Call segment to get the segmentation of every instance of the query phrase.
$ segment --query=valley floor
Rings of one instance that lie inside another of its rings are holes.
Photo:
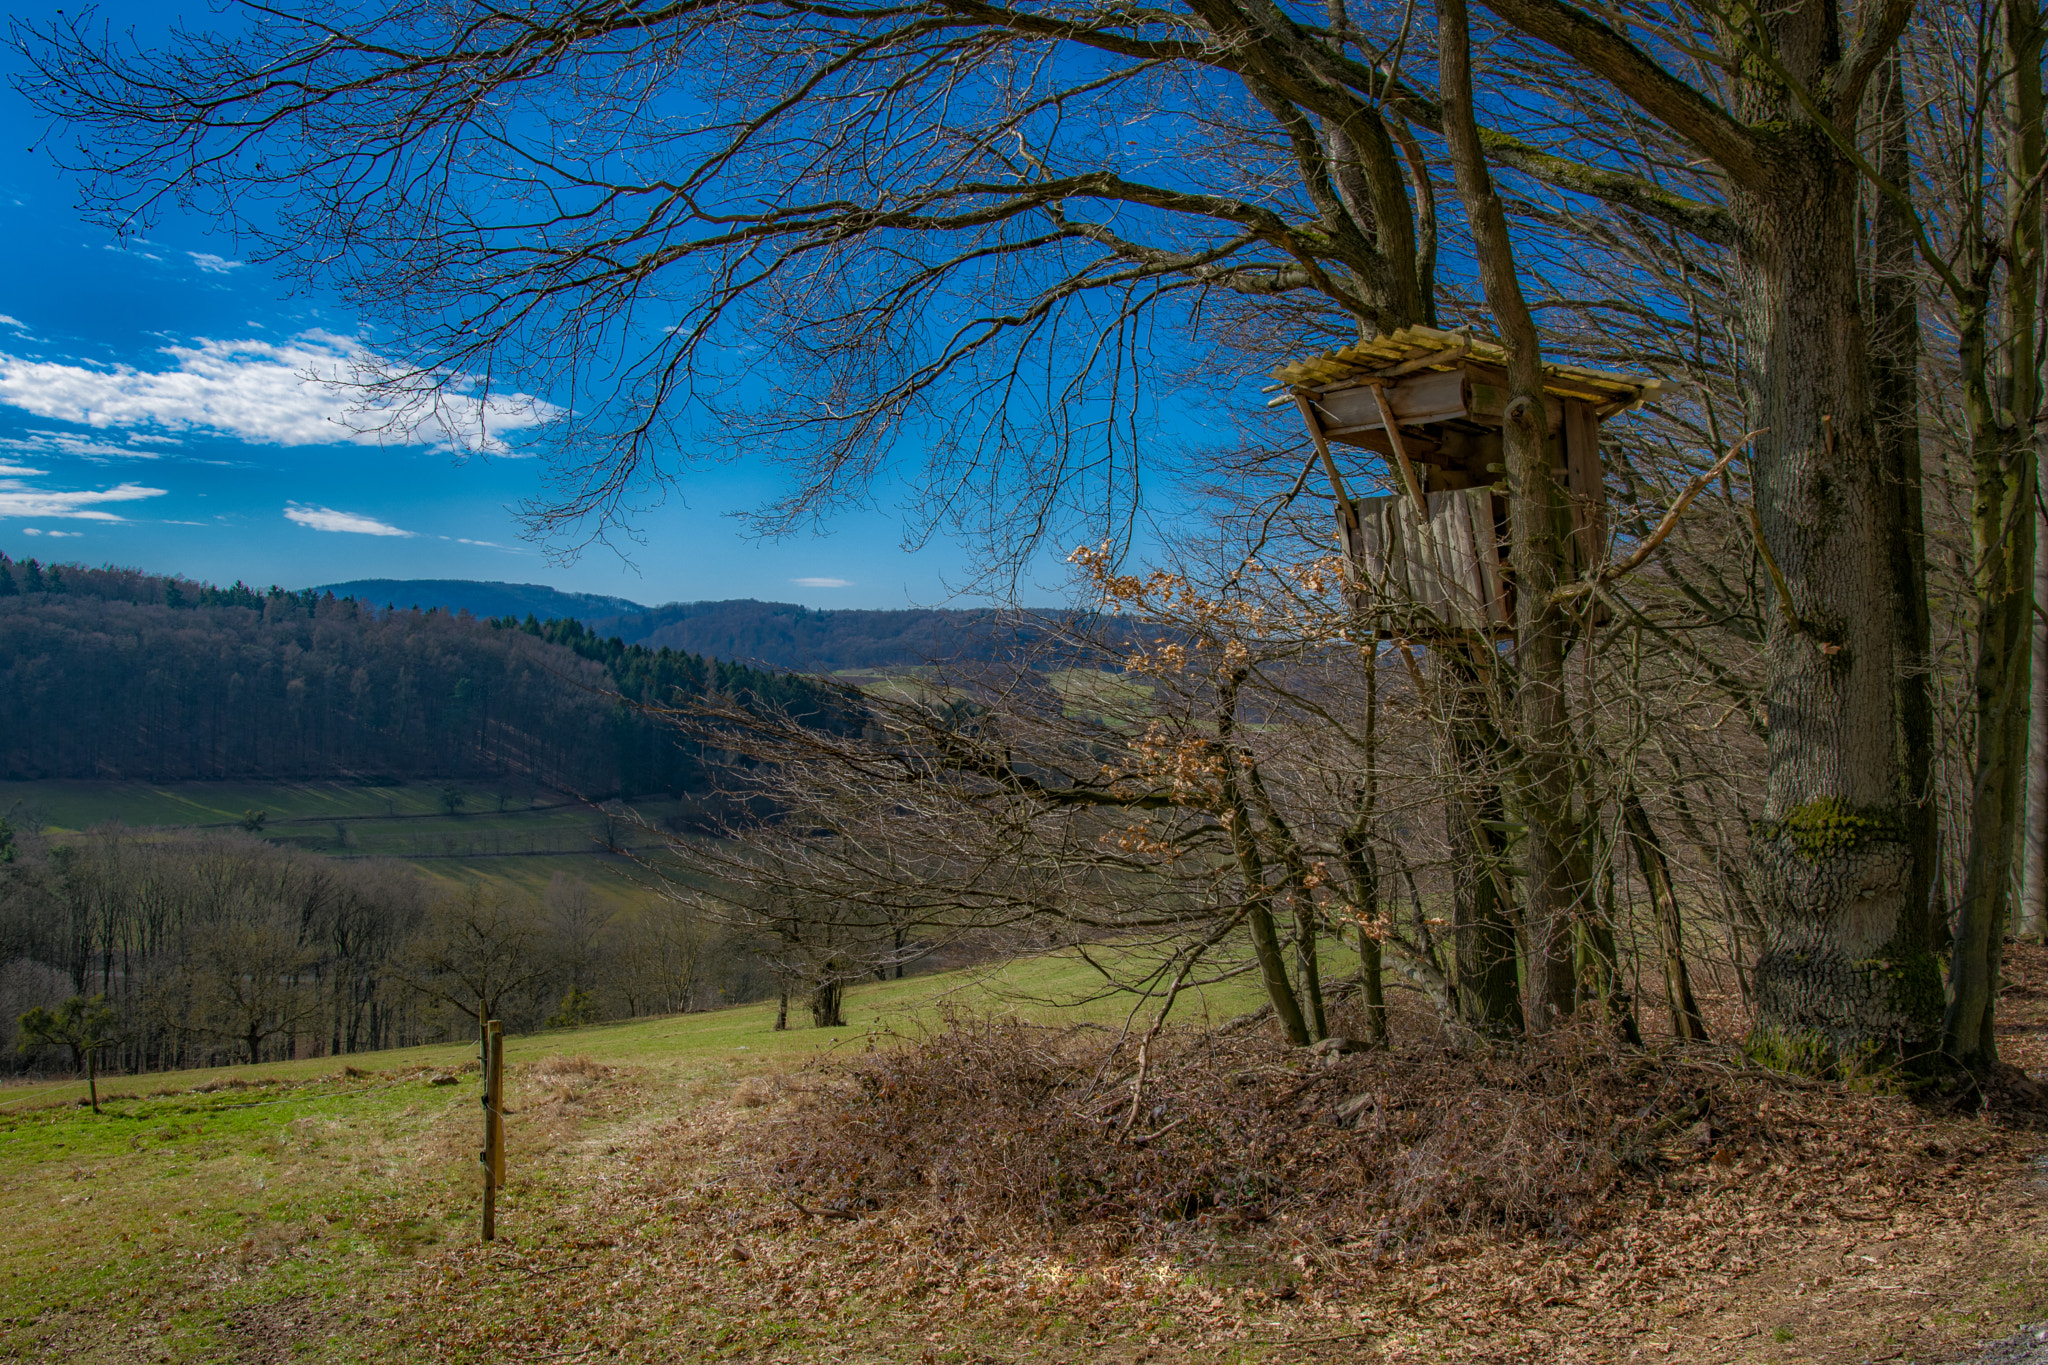
[[[1279,1219],[1253,1243],[1218,1225],[1135,1248],[1037,1235],[936,1206],[825,1214],[786,1197],[771,1135],[817,1114],[851,1062],[889,1038],[863,1029],[774,1033],[759,1006],[514,1040],[509,1047],[512,1175],[496,1244],[476,1244],[477,1079],[469,1048],[448,1048],[109,1082],[105,1115],[94,1117],[65,1087],[0,1090],[0,1357],[75,1362],[491,1361],[1016,1362],[1554,1361],[1947,1361],[2048,1312],[2041,1139],[1969,1117],[1889,1114],[1869,1132],[1815,1134],[1804,1161],[1744,1152],[1680,1165],[1644,1192],[1640,1209],[1577,1242],[1444,1238],[1426,1254],[1394,1258]],[[932,977],[859,992],[855,1022],[915,1029],[948,988],[986,1005],[958,980]],[[2012,1027],[2037,1030],[2039,1005],[2021,985]]]

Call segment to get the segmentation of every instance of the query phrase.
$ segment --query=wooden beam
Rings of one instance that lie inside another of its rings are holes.
[[[1369,384],[1381,415],[1383,425],[1405,486],[1414,501],[1418,523],[1425,524],[1428,520],[1428,508],[1426,499],[1405,446],[1382,382],[1374,381]]]
[[[1360,534],[1360,526],[1356,509],[1346,490],[1331,453],[1329,444],[1310,398],[1304,393],[1297,392],[1293,396],[1329,478],[1353,545],[1355,545]]]

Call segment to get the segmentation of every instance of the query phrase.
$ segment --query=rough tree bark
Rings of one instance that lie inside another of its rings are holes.
[[[1892,552],[1910,533],[1876,436],[1856,277],[1856,173],[1818,130],[1807,125],[1777,139],[1765,182],[1735,198],[1755,244],[1743,288],[1747,330],[1761,345],[1756,401],[1769,432],[1757,464],[1755,494],[1766,546],[1781,570],[1788,599],[1773,616],[1768,645],[1769,770],[1763,819],[1752,835],[1753,884],[1763,905],[1766,944],[1755,968],[1761,1049],[1782,1063],[1803,1068],[1859,1067],[1883,1058],[1918,1059],[1933,1052],[1941,994],[1928,934],[1922,853],[1915,846],[1915,824],[1927,781],[1919,759],[1901,751],[1902,716],[1895,682],[1914,656],[1913,606],[1901,601]],[[1758,95],[1753,120],[1792,112]]]
[[[1519,284],[1505,211],[1488,170],[1473,108],[1469,22],[1464,0],[1439,0],[1439,45],[1443,132],[1473,235],[1484,294],[1507,355],[1509,392],[1502,442],[1508,478],[1516,611],[1516,713],[1520,757],[1516,797],[1526,821],[1523,864],[1529,1024],[1539,1031],[1574,1011],[1577,996],[1571,943],[1585,885],[1575,874],[1572,738],[1564,676],[1569,620],[1554,595],[1568,572],[1565,536],[1571,520],[1564,492],[1554,475],[1538,331]]]
[[[1609,80],[1623,97],[1691,143],[1723,172],[1738,254],[1738,316],[1752,358],[1745,375],[1760,440],[1752,484],[1763,544],[1784,591],[1767,638],[1765,703],[1769,730],[1765,814],[1751,834],[1751,886],[1763,911],[1765,942],[1755,969],[1758,1055],[1800,1068],[1858,1067],[1885,1057],[1927,1059],[1939,1048],[1942,985],[1929,941],[1928,904],[1914,893],[1926,876],[1913,824],[1928,784],[1924,761],[1907,742],[1897,679],[1914,661],[1924,579],[1901,583],[1896,549],[1915,533],[1877,435],[1869,350],[1860,304],[1858,215],[1862,171],[1850,153],[1863,123],[1864,94],[1912,14],[1911,0],[1885,0],[1849,16],[1835,0],[1798,0],[1765,9],[1716,11],[1709,21],[1734,79],[1729,107],[1679,77],[1608,20],[1559,0],[1485,0],[1493,13]]]

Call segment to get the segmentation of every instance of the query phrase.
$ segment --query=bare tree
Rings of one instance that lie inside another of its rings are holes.
[[[506,1001],[544,981],[551,969],[544,953],[546,928],[540,913],[531,905],[512,899],[496,888],[477,880],[430,906],[420,936],[409,945],[393,974],[409,989],[429,999],[451,1006],[480,1026],[487,1020],[503,1017]]]
[[[240,1044],[250,1065],[260,1061],[268,1040],[295,1032],[313,1019],[323,1002],[302,978],[315,961],[315,953],[302,937],[298,913],[282,906],[257,906],[227,922],[205,927],[195,932],[187,964],[195,1008],[182,1024],[188,1031]]]
[[[484,445],[501,424],[552,415],[560,482],[531,515],[542,529],[603,524],[710,435],[777,449],[786,480],[761,522],[785,528],[858,496],[900,448],[926,449],[916,526],[963,525],[1007,568],[1055,535],[1125,533],[1149,472],[1136,422],[1141,386],[1243,374],[1273,355],[1462,311],[1451,281],[1477,274],[1521,368],[1538,355],[1506,287],[1537,270],[1573,278],[1572,255],[1629,266],[1545,317],[1552,344],[1597,351],[1617,318],[1674,370],[1705,362],[1761,441],[1754,464],[1755,532],[1746,550],[1690,577],[1663,558],[1661,583],[1762,660],[1768,766],[1746,849],[1699,825],[1705,845],[1749,860],[1726,884],[1755,912],[1762,950],[1751,978],[1770,1052],[1823,1066],[1939,1049],[1926,592],[1918,488],[1891,373],[1874,359],[1858,242],[1880,78],[1914,9],[1910,0],[1854,11],[1833,0],[1734,14],[1712,6],[1579,8],[1563,0],[1495,0],[1471,80],[1432,93],[1408,60],[1413,13],[1205,4],[1181,8],[832,5],[648,6],[633,0],[559,0],[532,10],[368,4],[260,7],[232,35],[185,34],[164,51],[135,51],[75,19],[14,33],[33,66],[23,90],[81,135],[73,158],[105,220],[132,229],[159,203],[187,198],[244,227],[277,262],[340,288],[395,338],[360,378],[386,421],[437,421]],[[1559,937],[1604,915],[1576,849],[1618,841],[1563,816],[1578,754],[1559,720],[1565,634],[1543,538],[1544,462],[1525,458],[1509,471],[1525,501],[1515,560],[1530,583],[1516,691],[1480,677],[1469,694],[1522,724],[1465,766],[1513,777],[1542,838],[1522,847],[1543,1008],[1577,998]],[[1313,1034],[1314,992],[1274,970],[1284,925],[1303,916],[1300,877],[1231,740],[1224,669],[1201,706],[1216,786],[1176,817],[1231,867],[1260,973],[1290,1033]],[[1500,848],[1484,835],[1462,851],[1478,952],[1460,981],[1507,1011]],[[1023,810],[1058,810],[1072,833],[1116,808],[1063,758],[1062,783],[1030,792],[975,739],[972,775]],[[1460,195],[1481,245],[1468,250],[1437,192],[1446,153],[1464,183],[1498,175],[1505,193]],[[1715,654],[1669,619],[1648,621],[1709,674]],[[1498,826],[1490,792],[1468,781],[1466,831]],[[1711,435],[1722,416],[1705,404],[1672,424]],[[1267,440],[1247,463],[1270,486],[1277,463]],[[1693,441],[1693,468],[1726,440]]]

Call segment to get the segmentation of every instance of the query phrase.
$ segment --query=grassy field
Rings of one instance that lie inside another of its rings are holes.
[[[83,1085],[63,1083],[0,1089],[0,1319],[0,1354],[17,1359],[196,1361],[267,1359],[250,1341],[281,1314],[314,1321],[277,1360],[407,1360],[436,1358],[415,1335],[421,1324],[358,1317],[360,1306],[410,1292],[423,1264],[475,1241],[477,1076],[471,1044],[103,1081],[102,1115],[83,1106]],[[511,1166],[500,1248],[529,1250],[562,1235],[562,1210],[593,1176],[592,1159],[634,1134],[820,1057],[847,1056],[931,1026],[948,1006],[1121,1024],[1125,1009],[1111,1002],[1057,1006],[1091,990],[1095,972],[1075,959],[1041,958],[1008,967],[867,985],[849,992],[847,1029],[774,1031],[772,1004],[512,1038],[507,1044]],[[1198,992],[1187,1008],[1221,1017],[1254,1003],[1246,988]]]
[[[2048,1316],[2040,1141],[2000,1135],[1977,1118],[1905,1115],[1883,1131],[1832,1130],[1818,1146],[1674,1156],[1671,1181],[1632,1186],[1627,1214],[1583,1241],[1448,1236],[1419,1252],[1341,1237],[1289,1213],[1239,1224],[1175,1227],[1167,1241],[1091,1242],[1092,1230],[977,1225],[975,1211],[910,1199],[860,1216],[807,1209],[786,1196],[776,1136],[815,1120],[867,1052],[929,1033],[953,1010],[1120,1030],[1128,1005],[1092,997],[1101,977],[1076,956],[854,987],[844,1029],[774,1031],[772,1003],[518,1037],[507,1041],[510,1175],[496,1244],[477,1244],[479,1088],[472,1044],[106,1080],[98,1116],[72,1081],[0,1089],[0,1358],[114,1365],[742,1361],[763,1365],[1290,1365],[1294,1361],[1525,1362],[1847,1365],[1882,1359],[1961,1360],[1969,1343]],[[437,879],[485,875],[536,893],[567,869],[614,899],[642,894],[608,872],[624,860],[518,852],[442,856],[418,841],[575,832],[591,813],[472,790],[452,817],[436,788],[35,783],[0,786],[0,811],[31,806],[58,836],[114,818],[140,829],[239,823],[243,809],[266,810],[266,837],[313,842],[341,824],[355,851],[406,857]],[[2048,1030],[2048,953],[2013,947],[2012,1058],[2039,1067]],[[1260,1002],[1248,978],[1186,996],[1180,1018],[1217,1023]],[[1299,1055],[1255,1068],[1282,1098],[1323,1070]],[[1428,1024],[1408,1023],[1409,1045],[1436,1056]],[[1333,951],[1324,979],[1341,980],[1355,964]]]
[[[477,1244],[478,1077],[468,1045],[108,1081],[104,1114],[91,1114],[71,1084],[0,1091],[0,1358],[116,1365],[613,1361],[885,1365],[1283,1365],[1298,1361],[1531,1362],[1847,1365],[1877,1359],[1959,1360],[1966,1344],[2047,1312],[2035,1143],[2012,1142],[1965,1118],[1901,1132],[1910,1144],[1982,1153],[1873,1211],[1816,1219],[1811,1192],[1745,1157],[1724,1176],[1708,1161],[1623,1223],[1580,1242],[1450,1237],[1422,1257],[1388,1256],[1278,1220],[1233,1244],[1227,1231],[1191,1228],[1175,1254],[1006,1233],[940,1206],[825,1216],[785,1197],[771,1163],[776,1133],[811,1121],[849,1062],[932,1027],[948,1007],[1117,1026],[1124,1013],[1109,1001],[1062,1007],[1096,978],[1079,960],[1044,957],[995,970],[872,984],[850,993],[848,1029],[775,1031],[766,1005],[515,1038],[508,1042],[509,1177],[496,1244]],[[1227,1017],[1253,1001],[1235,986],[1190,1001],[1191,1016]]]
[[[439,881],[485,876],[536,893],[559,871],[583,877],[603,896],[622,905],[642,896],[622,875],[633,870],[629,860],[606,852],[606,843],[645,855],[660,848],[660,823],[682,809],[669,799],[610,804],[604,812],[559,793],[529,789],[423,783],[375,786],[337,782],[283,783],[173,783],[45,781],[0,783],[0,817],[34,821],[58,840],[111,822],[141,831],[242,828],[252,812],[262,813],[261,837],[335,858],[382,857],[412,863]],[[451,813],[446,799],[451,790],[461,801]]]
[[[52,829],[77,830],[110,820],[136,827],[228,826],[238,823],[250,809],[266,811],[274,823],[446,816],[441,784],[406,784],[383,786],[338,782],[280,783],[232,782],[149,783],[56,780],[0,783],[0,811],[17,806],[34,812]],[[458,784],[468,810],[497,810],[500,792]],[[521,808],[562,800],[528,790],[506,791],[506,804]]]

